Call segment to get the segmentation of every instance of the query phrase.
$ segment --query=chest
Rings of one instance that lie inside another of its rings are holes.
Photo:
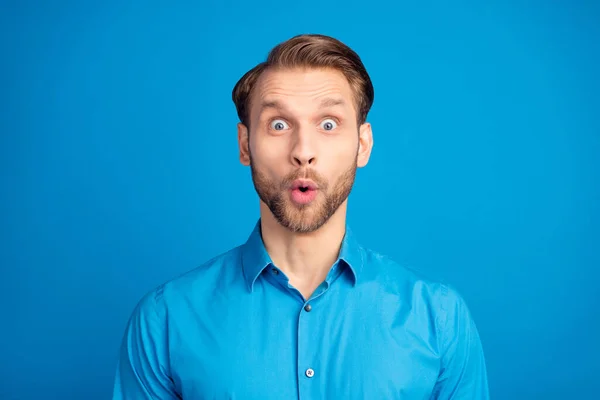
[[[362,298],[323,296],[310,302],[310,308],[293,298],[285,299],[266,295],[230,304],[220,312],[205,310],[190,315],[183,321],[173,321],[170,328],[170,351],[175,380],[184,399],[309,399],[333,398],[356,399],[375,398],[398,399],[428,399],[439,372],[439,358],[436,352],[436,333],[431,322],[417,311],[418,307],[394,296],[385,296]]]

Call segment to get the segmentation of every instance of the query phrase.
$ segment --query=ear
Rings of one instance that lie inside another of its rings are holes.
[[[357,161],[357,167],[361,168],[367,165],[370,157],[373,145],[373,138],[372,131],[370,123],[363,123],[359,129],[359,147]]]
[[[237,126],[238,136],[239,156],[241,164],[249,167],[250,163],[249,142],[248,129],[244,124],[238,122]]]

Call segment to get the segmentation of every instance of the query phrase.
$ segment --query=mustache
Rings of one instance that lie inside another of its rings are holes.
[[[281,183],[283,188],[287,188],[296,180],[301,179],[312,180],[318,187],[322,189],[326,189],[327,185],[327,180],[319,174],[319,173],[312,169],[301,169],[293,172],[284,178]]]

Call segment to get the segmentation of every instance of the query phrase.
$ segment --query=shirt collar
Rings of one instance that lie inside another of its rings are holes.
[[[242,267],[244,276],[248,289],[252,292],[255,281],[265,268],[271,265],[272,261],[265,248],[261,233],[261,222],[260,218],[242,248]],[[353,276],[355,286],[361,274],[363,267],[363,259],[362,250],[350,228],[346,225],[346,230],[341,247],[338,261],[341,260],[346,263]]]

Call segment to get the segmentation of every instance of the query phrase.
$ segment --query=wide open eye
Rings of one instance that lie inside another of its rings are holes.
[[[283,130],[289,128],[288,124],[284,121],[280,119],[274,119],[270,124],[270,128],[277,131]]]
[[[328,118],[330,119],[326,119],[321,122],[321,128],[327,131],[330,131],[336,128],[337,126],[337,122],[332,119]]]

